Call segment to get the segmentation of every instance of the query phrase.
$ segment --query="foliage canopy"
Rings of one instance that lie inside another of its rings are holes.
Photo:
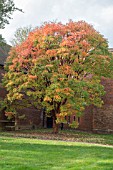
[[[93,104],[96,106],[101,106],[102,104],[101,96],[104,94],[104,87],[100,84],[101,76],[108,76],[109,74],[111,57],[108,51],[108,45],[106,40],[90,25],[83,21],[75,22],[71,21],[64,25],[61,23],[46,23],[29,34],[28,38],[22,43],[13,48],[12,49],[6,63],[5,69],[7,71],[4,77],[4,84],[8,91],[7,100],[12,104],[13,108],[17,102],[22,100],[25,105],[33,105],[36,107],[40,106],[46,109],[47,114],[53,117],[53,124],[57,133],[57,127],[56,123],[66,122],[65,117],[71,115],[75,115],[80,117],[84,110],[86,106]],[[77,126],[77,120],[71,122],[70,126]]]

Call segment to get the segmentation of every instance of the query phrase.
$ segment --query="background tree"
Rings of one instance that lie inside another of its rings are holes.
[[[0,35],[0,46],[4,45],[6,42],[4,38],[3,38],[1,34]]]
[[[9,24],[9,19],[11,19],[11,14],[12,16],[13,12],[17,10],[22,11],[22,10],[14,6],[16,5],[14,4],[13,0],[0,0],[0,29],[1,29],[5,28],[5,24]]]
[[[13,0],[0,0],[0,29],[4,29],[5,28],[5,24],[9,24],[9,19],[11,19],[11,14],[12,16],[13,12],[17,10],[22,11],[22,10],[14,6],[16,5],[14,4]],[[0,43],[4,43],[1,33],[0,36]]]
[[[15,46],[20,44],[24,41],[25,41],[29,34],[33,29],[32,26],[28,26],[24,27],[18,28],[14,34],[14,37],[11,41],[12,46]]]
[[[71,21],[65,25],[58,23],[46,23],[42,26],[29,34],[28,38],[21,44],[12,49],[6,63],[5,69],[7,71],[4,77],[4,85],[7,89],[8,92],[7,97],[8,103],[14,107],[17,102],[22,100],[23,104],[26,100],[26,104],[33,105],[36,107],[40,106],[46,109],[46,114],[53,117],[53,124],[54,132],[57,133],[58,131],[58,124],[61,122],[66,122],[65,116],[75,115],[79,117],[81,116],[86,106],[93,104],[100,107],[102,104],[101,96],[104,94],[104,87],[100,84],[101,76],[110,76],[109,70],[111,69],[111,61],[110,63],[112,57],[108,51],[108,45],[106,40],[90,25],[83,21],[75,22]],[[78,123],[75,119],[69,126],[76,127]],[[19,104],[15,106],[17,107]]]

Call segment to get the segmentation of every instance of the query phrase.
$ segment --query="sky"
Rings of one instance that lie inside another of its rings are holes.
[[[113,47],[113,0],[14,0],[16,7],[20,8],[25,12],[23,13],[22,13],[18,11],[14,12],[12,16],[13,19],[11,20],[9,25],[6,25],[5,29],[1,30],[0,29],[0,34],[6,39],[7,43],[11,44],[10,43],[10,42],[13,38],[15,32],[17,28],[23,27],[27,26],[32,25],[32,27],[40,26],[43,22],[48,21],[56,21],[64,23],[68,22],[70,18],[74,21],[76,21],[83,20],[93,25],[95,29],[101,33],[108,40],[109,46],[109,47]]]

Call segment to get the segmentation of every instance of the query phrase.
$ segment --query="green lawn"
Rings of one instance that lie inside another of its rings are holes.
[[[12,137],[0,136],[0,170],[113,170],[113,146],[105,146],[94,144],[88,144],[76,142],[67,142],[51,140],[43,140],[24,138],[16,138]]]
[[[52,133],[52,129],[38,129],[36,130],[26,130],[18,131],[0,132],[0,135],[8,137],[16,137],[33,138],[39,139],[52,140],[57,140],[68,141],[79,142],[92,143],[108,145],[112,145],[113,147],[113,134],[97,134],[85,132],[82,132],[74,130],[62,130],[62,131],[60,130],[58,134],[54,134]]]

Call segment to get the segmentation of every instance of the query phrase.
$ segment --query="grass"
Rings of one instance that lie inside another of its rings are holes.
[[[5,132],[1,132],[0,134],[3,136],[16,137],[35,138],[37,139],[54,140],[70,141],[77,142],[94,143],[99,144],[109,145],[113,145],[113,134],[96,134],[85,132],[81,132],[73,130],[67,130],[59,131],[59,134],[52,134],[52,129],[38,129],[36,130],[29,130],[31,131],[27,130],[23,131]]]
[[[1,133],[0,138],[0,170],[113,170],[113,146],[94,144],[89,144],[78,142],[59,141],[57,140],[45,140],[35,139],[14,137],[6,137],[5,132],[3,137],[3,133]],[[78,134],[83,136],[84,133],[82,133]],[[63,133],[68,133],[69,135],[69,132],[65,132]],[[30,133],[34,133],[34,131]],[[109,139],[109,134],[108,137]]]

